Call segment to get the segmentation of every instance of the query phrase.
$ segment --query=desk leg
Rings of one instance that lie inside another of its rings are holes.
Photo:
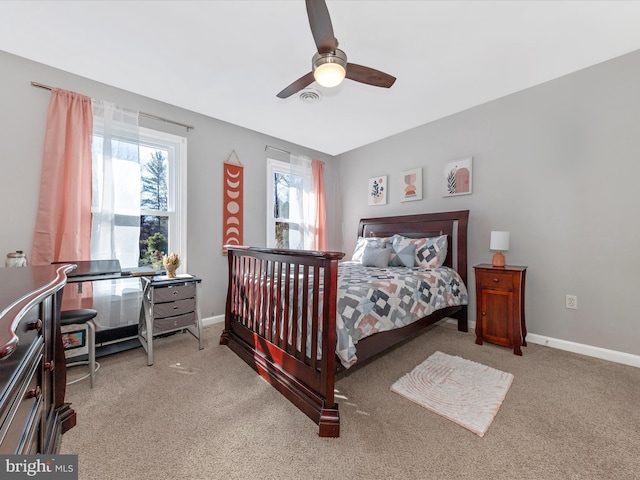
[[[150,284],[146,281],[143,291],[143,296],[141,310],[140,312],[138,337],[141,344],[147,353],[147,365],[149,366],[153,365],[153,333],[152,302],[149,296],[152,294]],[[143,335],[143,329],[146,330]],[[144,329],[143,326],[143,321],[144,323]]]
[[[202,321],[201,317],[200,312],[199,302],[197,292],[196,294],[196,315],[197,327],[199,346],[199,350],[202,350],[204,348],[203,344],[202,335]]]
[[[153,365],[153,320],[152,303],[150,300],[145,311],[146,332],[147,340],[147,352],[148,356],[147,365],[149,366]]]

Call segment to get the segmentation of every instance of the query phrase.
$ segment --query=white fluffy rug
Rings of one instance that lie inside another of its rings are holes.
[[[482,437],[492,422],[513,381],[513,375],[478,363],[437,351],[410,372],[398,380],[391,386],[391,390],[424,407],[464,427]]]

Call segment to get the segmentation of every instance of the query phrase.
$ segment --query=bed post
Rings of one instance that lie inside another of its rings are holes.
[[[336,363],[335,347],[337,339],[336,318],[338,259],[333,258],[327,262],[324,275],[324,297],[325,306],[323,310],[322,355],[321,380],[320,384],[326,389],[323,393],[325,401],[320,413],[319,423],[319,437],[339,437],[340,429],[340,420],[338,408],[334,395]]]
[[[469,210],[463,211],[455,212],[457,217],[457,233],[456,240],[457,262],[456,269],[463,280],[464,284],[468,286],[467,242]],[[455,315],[455,317],[458,321],[458,330],[462,332],[468,332],[468,305],[464,305]]]

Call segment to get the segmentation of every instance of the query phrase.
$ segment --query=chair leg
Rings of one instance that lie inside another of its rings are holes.
[[[95,353],[96,348],[95,343],[95,326],[92,321],[88,321],[82,325],[84,325],[86,334],[86,343],[88,354],[88,359],[76,362],[67,363],[66,368],[82,365],[85,365],[89,367],[89,373],[73,380],[67,382],[67,386],[88,378],[90,379],[90,388],[93,388],[95,374],[101,366],[96,360]]]
[[[95,327],[92,321],[88,321],[86,324],[88,328],[87,329],[88,338],[87,341],[88,351],[88,355],[90,374],[90,388],[93,388],[94,384],[95,368],[96,364],[95,357]]]

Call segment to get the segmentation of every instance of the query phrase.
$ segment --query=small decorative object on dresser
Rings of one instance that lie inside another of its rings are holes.
[[[525,321],[524,302],[526,266],[513,266],[495,267],[490,264],[482,264],[474,266],[476,281],[476,344],[482,345],[484,341],[512,348],[515,355],[522,355],[521,346],[526,346],[526,337],[527,333]]]
[[[167,277],[172,278],[176,278],[176,269],[180,267],[181,261],[179,255],[175,253],[171,253],[170,255],[163,257],[163,265],[166,270]]]

